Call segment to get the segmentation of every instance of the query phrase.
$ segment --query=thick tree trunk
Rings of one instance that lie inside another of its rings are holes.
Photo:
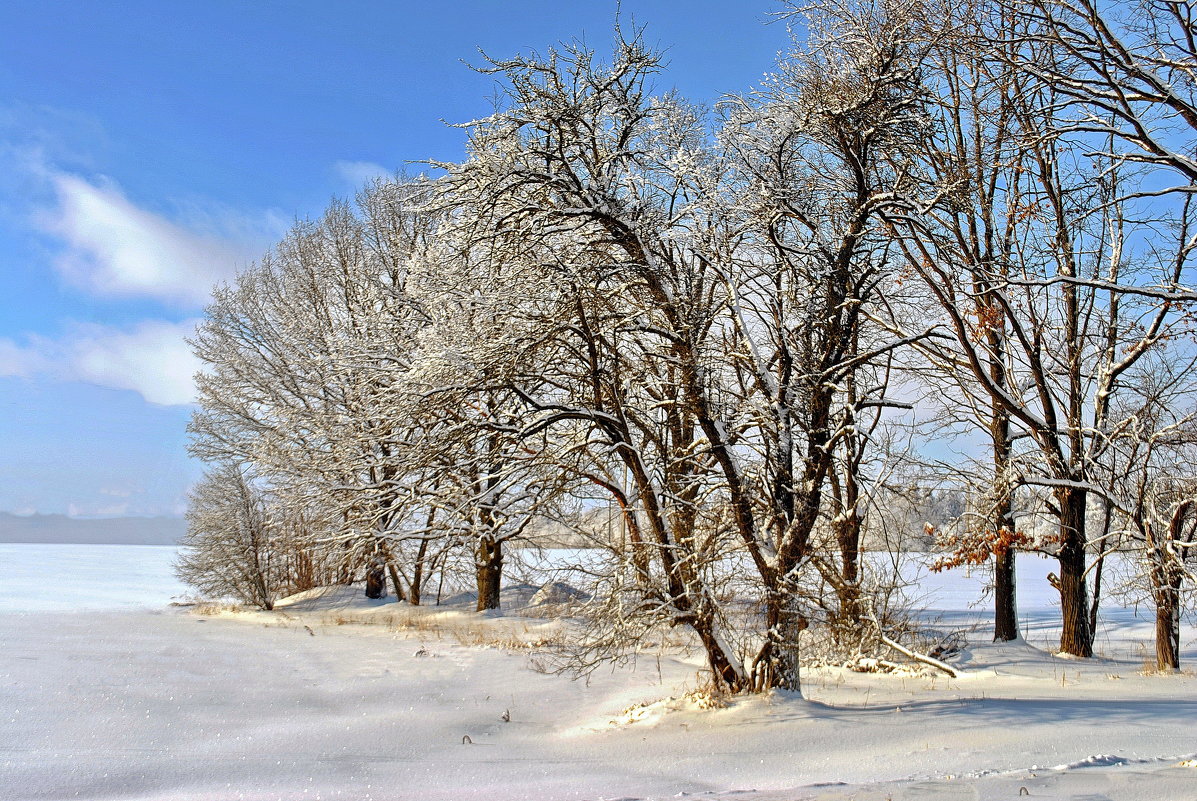
[[[1058,587],[1061,597],[1063,625],[1061,635],[1060,652],[1086,658],[1092,656],[1093,633],[1090,624],[1086,579],[1086,541],[1085,518],[1087,506],[1087,491],[1071,487],[1057,490],[1055,494],[1060,513],[1060,542],[1058,558],[1060,569]]]
[[[1019,638],[1017,616],[1015,568],[1016,564],[1016,552],[1012,547],[996,552],[994,560],[994,581],[995,621],[994,642],[1012,641]]]
[[[1166,588],[1157,591],[1155,638],[1156,662],[1157,670],[1164,672],[1179,670],[1180,665],[1179,650],[1179,610],[1175,594],[1169,592]]]
[[[365,596],[370,599],[378,599],[386,596],[386,580],[385,567],[380,561],[375,561],[370,564],[366,572],[366,577]]]
[[[500,594],[503,559],[502,542],[483,537],[479,542],[476,554],[477,611],[500,609]]]
[[[753,690],[761,692],[771,689],[781,689],[801,694],[799,635],[808,627],[808,620],[803,616],[786,608],[786,601],[778,593],[766,602],[766,622],[767,626],[766,641],[757,656],[753,668]]]

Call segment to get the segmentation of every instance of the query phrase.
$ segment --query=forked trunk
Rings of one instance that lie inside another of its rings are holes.
[[[421,605],[424,574],[425,551],[427,547],[426,539],[421,545],[413,567],[411,582],[409,588],[408,602],[413,606],[417,606]]]

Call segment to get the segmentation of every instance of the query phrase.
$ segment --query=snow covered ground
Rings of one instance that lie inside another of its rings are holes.
[[[0,546],[0,799],[640,799],[694,796],[755,801],[865,799],[1197,799],[1197,728],[1197,676],[1142,676],[1143,647],[1150,648],[1150,620],[1123,609],[1106,616],[1099,645],[1102,659],[1061,660],[1034,646],[1048,644],[1056,612],[1034,579],[1051,565],[1024,558],[1021,606],[1032,644],[994,646],[978,631],[959,663],[963,677],[874,675],[827,669],[806,675],[806,701],[780,695],[739,700],[721,708],[700,708],[698,656],[666,651],[626,667],[600,670],[587,683],[536,671],[535,643],[558,637],[560,624],[522,616],[479,616],[465,610],[369,602],[347,592],[298,599],[275,614],[168,608],[180,589],[169,575],[169,549],[119,548],[65,552],[51,546]],[[980,580],[954,574],[927,577],[921,586],[946,618],[984,617],[985,609],[968,609]],[[1184,660],[1197,665],[1197,631],[1185,629]],[[69,598],[56,607],[54,587]],[[84,611],[63,610],[84,598]]]

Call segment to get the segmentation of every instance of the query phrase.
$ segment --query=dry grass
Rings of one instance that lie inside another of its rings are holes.
[[[396,612],[359,615],[340,613],[323,615],[318,622],[322,625],[376,627],[408,637],[438,641],[449,639],[463,646],[514,651],[533,651],[559,647],[565,643],[565,634],[559,627],[510,619],[476,619],[460,613],[441,613],[414,608],[407,608]]]
[[[254,608],[245,606],[240,604],[211,602],[204,602],[194,605],[189,612],[194,615],[205,616],[216,616],[224,614],[232,614],[250,611],[258,611]]]

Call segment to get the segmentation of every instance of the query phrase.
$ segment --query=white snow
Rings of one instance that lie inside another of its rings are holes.
[[[838,669],[807,672],[803,700],[781,694],[722,702],[699,693],[701,657],[668,649],[624,668],[604,668],[584,682],[539,672],[535,645],[559,638],[561,623],[517,615],[478,615],[463,607],[423,607],[366,601],[353,589],[304,594],[271,613],[166,607],[179,589],[169,575],[169,548],[59,548],[6,545],[0,552],[0,794],[2,799],[493,799],[737,798],[747,801],[1018,798],[1095,799],[1185,799],[1197,797],[1197,676],[1143,676],[1139,642],[1150,649],[1151,621],[1126,609],[1107,616],[1099,659],[1064,661],[1025,643],[996,646],[979,630],[955,663],[962,677],[861,674]],[[969,610],[971,579],[950,574],[925,578],[931,607],[953,621],[984,619],[987,608]],[[1048,643],[1056,610],[1031,577],[1046,564],[1027,558],[1020,599],[1035,645]],[[1184,631],[1184,661],[1197,664],[1194,629]],[[92,604],[87,612],[64,611],[74,599]],[[522,587],[508,595],[513,604],[531,595]],[[54,587],[71,595],[54,607]]]

